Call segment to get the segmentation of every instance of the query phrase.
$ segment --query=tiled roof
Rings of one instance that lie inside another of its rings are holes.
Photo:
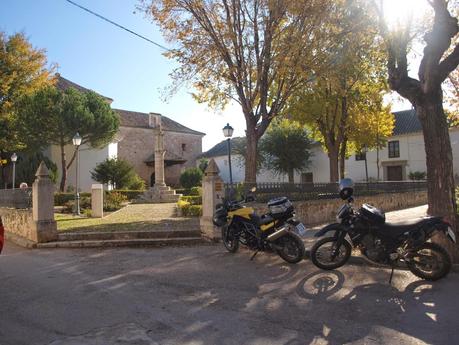
[[[121,126],[130,127],[134,127],[149,128],[149,114],[145,113],[131,111],[119,109],[112,109],[120,115]],[[168,131],[185,133],[199,135],[205,135],[205,133],[199,132],[182,125],[179,123],[165,116],[161,115],[161,121],[163,130]]]
[[[395,118],[394,130],[392,135],[394,136],[412,133],[422,132],[422,127],[418,117],[415,110],[411,108],[411,110],[398,111],[393,113]]]
[[[65,90],[69,88],[74,88],[80,92],[84,92],[93,91],[64,78],[58,73],[56,73],[56,87],[61,90]],[[113,102],[113,98],[112,100],[111,98],[98,94],[107,100],[111,102]]]
[[[228,155],[228,147],[227,140],[224,140],[213,147],[207,151],[198,156],[198,158],[208,158],[220,156],[224,156]],[[236,137],[231,139],[231,153],[234,154],[239,154],[240,152],[239,147],[245,144],[245,137]]]

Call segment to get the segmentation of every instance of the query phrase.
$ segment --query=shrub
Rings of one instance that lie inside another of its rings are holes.
[[[183,196],[179,199],[185,201],[191,204],[192,205],[202,205],[202,197],[200,196]]]
[[[188,216],[199,217],[202,215],[202,205],[192,205],[189,207]]]
[[[87,196],[83,196],[83,198],[80,194],[80,210],[84,215],[85,210],[89,209],[90,211],[91,207],[91,198]],[[62,212],[65,213],[74,213],[75,211],[75,200],[73,199],[64,203]]]
[[[135,174],[130,183],[127,187],[130,190],[141,191],[145,191],[146,187],[146,183],[139,175]]]
[[[68,202],[70,201],[74,201],[75,197],[75,193],[61,193],[59,192],[54,194],[54,205],[57,206],[63,206]],[[86,197],[90,198],[91,197],[91,193],[80,193],[80,198]]]
[[[115,211],[121,208],[123,203],[127,201],[127,197],[124,195],[118,192],[112,191],[114,192],[107,193],[104,202],[104,211]]]
[[[98,164],[91,173],[92,178],[97,182],[110,185],[119,189],[131,189],[131,186],[135,186],[138,190],[140,182],[140,178],[135,172],[132,166],[126,161],[121,159],[111,158],[104,161]]]
[[[196,186],[198,187],[193,187],[191,188],[189,194],[187,195],[194,196],[202,196],[202,187],[200,187]]]
[[[416,171],[414,172],[410,172],[409,175],[409,179],[412,180],[425,180],[426,178],[426,172]]]
[[[106,196],[105,196],[106,198],[108,194],[116,192],[117,193],[119,193],[125,196],[128,201],[130,201],[137,198],[144,193],[144,190],[114,190],[110,191],[107,191],[105,192]]]
[[[182,215],[185,216],[188,212],[189,207],[190,209],[191,204],[188,202],[183,200],[179,200],[177,204],[178,208],[179,208]]]
[[[189,201],[179,200],[178,205],[180,209],[182,216],[188,217],[193,216],[201,216],[202,214],[202,205],[193,205],[188,202]]]
[[[202,178],[203,174],[201,170],[198,168],[186,168],[182,173],[180,177],[180,182],[183,188],[191,189],[193,187],[200,186],[202,182]]]

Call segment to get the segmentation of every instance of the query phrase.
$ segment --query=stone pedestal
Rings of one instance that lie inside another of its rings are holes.
[[[91,217],[96,218],[102,218],[103,216],[103,204],[104,194],[103,185],[101,184],[92,184],[91,191]]]
[[[222,179],[218,176],[219,172],[218,167],[213,159],[211,159],[205,172],[202,185],[202,194],[203,192],[202,201],[203,205],[202,214],[200,221],[201,232],[203,237],[212,241],[219,241],[221,238],[221,230],[214,226],[212,219],[215,211],[216,205],[223,202],[224,190],[224,185]]]
[[[41,163],[36,173],[36,179],[32,187],[32,218],[34,222],[34,228],[31,234],[31,240],[38,243],[51,241],[57,239],[57,225],[54,219],[54,214],[53,210],[54,206],[54,185],[49,176],[49,172],[44,162]]]

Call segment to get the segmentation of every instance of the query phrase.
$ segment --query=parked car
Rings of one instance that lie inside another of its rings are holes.
[[[1,216],[0,217],[0,253],[1,253],[4,243],[4,229]]]

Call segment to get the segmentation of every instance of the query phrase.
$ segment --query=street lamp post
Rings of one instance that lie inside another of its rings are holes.
[[[233,185],[232,174],[231,155],[231,138],[233,134],[234,129],[227,122],[227,124],[223,129],[223,133],[226,138],[227,138],[228,152],[229,175],[230,181],[230,198],[232,198],[233,194]]]
[[[16,162],[18,157],[16,153],[13,153],[11,157],[11,160],[13,164],[12,181],[13,182],[12,187],[14,190],[15,188],[15,173],[16,175],[15,168]]]
[[[80,215],[80,205],[79,184],[79,148],[81,144],[82,139],[78,132],[77,132],[73,138],[72,140],[74,145],[76,149],[76,184],[75,205],[75,215]]]

